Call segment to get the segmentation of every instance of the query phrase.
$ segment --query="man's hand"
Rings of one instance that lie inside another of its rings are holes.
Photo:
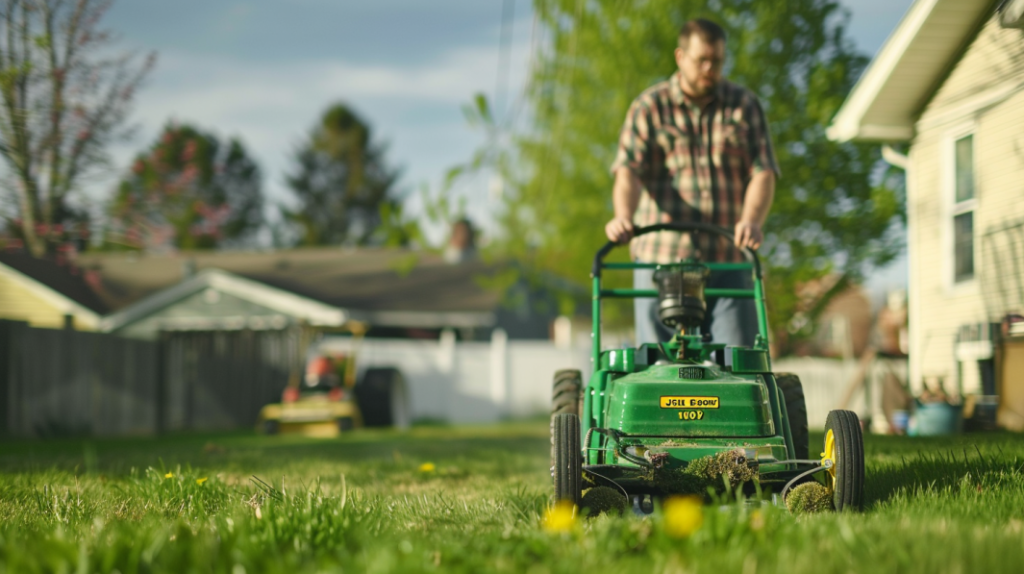
[[[735,225],[735,234],[734,239],[737,247],[748,247],[752,249],[758,249],[763,241],[763,234],[761,228],[757,223],[745,221],[741,221]]]
[[[632,222],[628,218],[616,217],[609,221],[606,225],[606,235],[610,241],[621,244],[628,242],[633,236],[634,228]]]

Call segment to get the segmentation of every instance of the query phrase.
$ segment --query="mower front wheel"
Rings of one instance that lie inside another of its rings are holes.
[[[862,433],[858,417],[854,412],[845,410],[834,410],[828,414],[825,427],[824,449],[822,454],[823,460],[831,460],[831,466],[828,470],[827,478],[833,490],[833,505],[837,511],[851,510],[858,511],[863,507],[864,487],[864,454]]]
[[[580,442],[580,424],[579,419],[575,414],[563,413],[552,416],[551,422],[552,459],[552,473],[555,498],[556,502],[566,500],[578,506],[581,498],[582,480],[582,466]]]

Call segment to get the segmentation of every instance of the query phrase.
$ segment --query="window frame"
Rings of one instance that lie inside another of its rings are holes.
[[[978,156],[979,142],[976,122],[969,122],[958,126],[948,131],[944,139],[942,156],[946,167],[944,171],[944,205],[942,226],[944,238],[942,259],[947,293],[955,295],[975,289],[979,273],[978,226],[979,166]],[[973,268],[970,277],[956,280],[956,243],[955,218],[966,213],[972,213],[972,258]],[[973,179],[973,197],[962,201],[956,200],[957,184],[956,150],[957,142],[967,137],[972,137],[971,167]]]

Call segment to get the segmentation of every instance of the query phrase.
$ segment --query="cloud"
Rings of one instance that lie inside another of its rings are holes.
[[[169,120],[192,123],[223,136],[239,137],[263,167],[268,194],[276,202],[287,196],[282,182],[291,153],[322,111],[331,103],[342,100],[350,104],[373,126],[378,140],[389,142],[388,159],[405,168],[402,183],[408,190],[423,181],[437,182],[448,167],[467,158],[481,141],[483,135],[468,128],[459,109],[477,92],[492,93],[496,82],[497,46],[464,46],[451,49],[429,64],[402,65],[366,64],[343,60],[309,59],[287,62],[258,62],[239,57],[197,55],[187,52],[163,51],[153,76],[139,95],[132,118],[141,127],[134,141],[115,150],[116,163],[125,167],[136,152],[149,144]],[[511,93],[516,93],[523,85],[528,57],[528,37],[513,46]],[[102,188],[93,195],[104,195]]]

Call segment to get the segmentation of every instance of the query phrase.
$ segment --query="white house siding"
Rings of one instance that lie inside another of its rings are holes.
[[[1024,77],[1024,37],[1019,30],[1004,30],[994,19],[987,24],[953,69],[919,118],[916,137],[911,146],[908,196],[911,308],[911,383],[918,389],[926,376],[942,377],[951,391],[957,388],[957,367],[953,353],[955,333],[960,325],[998,320],[1007,310],[983,295],[990,290],[991,282],[1008,269],[991,269],[990,256],[983,247],[982,234],[994,226],[1024,218]],[[952,196],[951,165],[953,139],[968,132],[974,133],[975,183],[976,205],[974,219],[975,247],[975,280],[953,286],[951,266],[952,255],[949,208]]]

